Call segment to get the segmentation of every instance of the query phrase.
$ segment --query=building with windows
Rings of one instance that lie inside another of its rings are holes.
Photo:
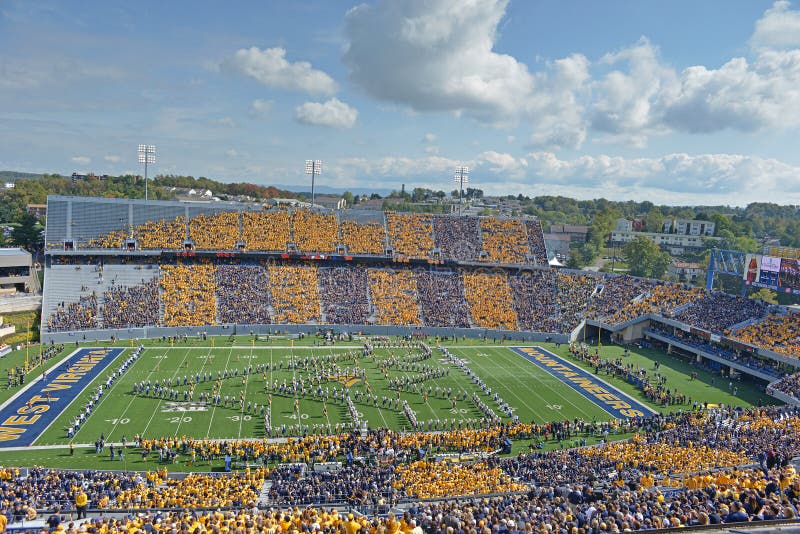
[[[715,223],[710,221],[704,220],[674,219],[668,219],[664,221],[662,231],[667,234],[673,234],[697,236],[704,236],[709,237],[714,236],[715,228]]]
[[[30,253],[20,248],[0,248],[0,295],[11,295],[20,292],[28,292],[35,291],[38,286],[36,283],[36,274],[33,268],[32,257]]]
[[[667,268],[667,274],[670,279],[683,282],[695,282],[702,277],[703,270],[698,263],[673,260]]]

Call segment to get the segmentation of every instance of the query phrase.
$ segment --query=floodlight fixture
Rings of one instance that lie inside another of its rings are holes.
[[[463,190],[464,184],[468,183],[469,167],[465,166],[456,166],[454,176],[454,181],[459,184],[459,214],[462,210],[463,200]]]
[[[321,174],[322,170],[322,160],[306,160],[305,165],[305,173],[310,174],[312,179],[311,188],[311,205],[313,209],[315,202],[315,177]]]
[[[155,157],[156,147],[152,145],[139,144],[137,152],[138,156],[138,162],[144,165],[145,172],[144,176],[145,180],[145,200],[148,200],[148,185],[147,178],[148,164],[154,164],[156,160]]]

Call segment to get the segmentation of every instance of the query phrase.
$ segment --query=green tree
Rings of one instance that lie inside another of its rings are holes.
[[[671,260],[669,254],[662,252],[658,246],[651,240],[641,236],[638,236],[623,246],[623,253],[627,259],[629,268],[629,274],[636,276],[652,278],[662,278]]]
[[[664,216],[659,208],[652,208],[646,215],[644,219],[645,227],[645,231],[650,232],[661,233],[663,225],[664,220]]]
[[[760,300],[766,303],[773,304],[778,304],[777,296],[776,292],[770,289],[766,288],[760,288],[748,297],[755,300]]]
[[[41,234],[42,228],[37,219],[31,214],[26,213],[19,219],[19,225],[12,230],[11,239],[14,244],[33,252],[42,240]]]

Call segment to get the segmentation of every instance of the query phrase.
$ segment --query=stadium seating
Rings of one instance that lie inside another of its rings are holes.
[[[371,298],[376,312],[376,324],[393,325],[422,325],[417,297],[418,292],[416,279],[411,271],[407,270],[396,271],[376,269],[369,269],[368,273]]]
[[[159,284],[155,278],[140,284],[130,286],[120,285],[115,285],[104,292],[102,310],[104,328],[116,328],[139,327],[159,324]]]
[[[161,280],[163,311],[163,322],[165,326],[192,326],[211,325],[216,323],[216,305],[214,275],[214,266],[203,263],[190,264],[161,265]]]
[[[386,245],[386,239],[384,225],[374,222],[361,223],[354,221],[342,220],[340,224],[340,229],[342,238],[342,242],[347,248],[348,254],[384,254]]]
[[[189,224],[190,238],[194,243],[194,249],[219,250],[233,250],[239,240],[239,213],[221,211],[210,215],[199,215],[191,219]]]
[[[487,255],[486,261],[506,264],[511,263],[525,263],[528,252],[528,240],[525,227],[519,219],[502,219],[486,217],[481,217],[480,222],[482,242],[482,246]]]
[[[435,246],[441,250],[443,258],[464,261],[478,261],[481,248],[479,221],[476,217],[466,216],[433,216],[433,227],[435,238]]]
[[[318,269],[320,296],[322,311],[326,322],[330,324],[368,324],[371,314],[371,308],[368,293],[368,277],[366,268],[346,268],[322,268]]]
[[[761,321],[749,325],[736,331],[734,336],[745,342],[769,349],[779,353],[798,358],[800,354],[800,313],[795,312],[784,315],[769,315]]]
[[[434,246],[432,222],[432,216],[424,214],[403,214],[386,212],[389,241],[394,250],[395,254],[410,257],[428,257]]]
[[[464,288],[462,280],[458,273],[438,273],[426,271],[417,273],[417,293],[425,325],[439,327],[451,327],[466,328],[470,326],[468,314],[468,306],[464,296]]]
[[[93,329],[98,327],[98,307],[97,294],[93,291],[87,295],[81,295],[77,301],[68,303],[57,309],[49,316],[47,328],[52,332]]]
[[[292,233],[294,242],[301,252],[321,252],[326,253],[333,252],[339,241],[337,224],[335,215],[315,212],[308,209],[294,209],[291,215],[291,221]]]
[[[590,297],[597,287],[598,279],[594,275],[556,272],[556,306],[559,311],[561,326],[561,332],[571,332],[581,321],[586,314]]]
[[[700,288],[687,288],[677,284],[660,284],[652,287],[646,295],[639,301],[630,303],[604,319],[608,324],[615,325],[649,313],[657,314],[671,318],[673,310],[703,297],[704,290]]]
[[[474,325],[479,328],[507,330],[517,330],[517,314],[513,307],[513,301],[507,275],[503,274],[470,273],[464,272],[463,276],[466,298]]]
[[[549,332],[561,332],[563,327],[560,320],[555,297],[556,284],[554,283],[555,273],[548,271],[539,270],[521,275],[508,277],[514,302],[514,308],[517,312],[519,328],[523,330]]]
[[[527,234],[529,252],[533,257],[536,264],[542,266],[548,266],[548,258],[544,238],[543,229],[541,223],[538,219],[525,219],[525,226]]]
[[[242,212],[242,239],[248,250],[261,251],[276,251],[285,252],[290,241],[289,213],[284,210],[265,212]]]
[[[270,289],[274,311],[274,322],[280,324],[297,324],[318,323],[320,319],[320,304],[317,280],[317,269],[313,266],[294,266],[278,264],[269,266],[269,273]]]
[[[179,216],[171,220],[165,219],[157,221],[149,221],[143,225],[136,227],[134,231],[134,237],[138,242],[139,247],[143,249],[178,249],[182,248],[186,235],[186,221],[184,216]]]
[[[217,293],[217,299],[218,319],[220,323],[253,324],[268,324],[272,322],[269,311],[272,300],[270,291],[269,274],[265,267],[258,265],[219,265],[215,272],[215,281]]]
[[[706,293],[702,299],[696,300],[689,306],[675,315],[675,319],[704,329],[719,334],[723,334],[732,326],[746,321],[760,318],[766,315],[768,311],[768,305],[760,301],[731,295],[716,291]]]

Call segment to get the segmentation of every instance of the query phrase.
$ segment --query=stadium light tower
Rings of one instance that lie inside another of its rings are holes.
[[[155,151],[156,149],[154,145],[150,145],[138,144],[138,162],[144,164],[145,174],[145,200],[148,200],[148,193],[147,174],[148,164],[155,164]]]
[[[465,166],[457,166],[455,169],[454,181],[459,184],[459,214],[461,214],[463,209],[463,192],[464,184],[468,183],[469,167]]]
[[[305,168],[305,172],[307,175],[310,174],[312,179],[311,186],[311,203],[313,209],[315,200],[315,177],[321,174],[322,170],[322,160],[306,160]]]

